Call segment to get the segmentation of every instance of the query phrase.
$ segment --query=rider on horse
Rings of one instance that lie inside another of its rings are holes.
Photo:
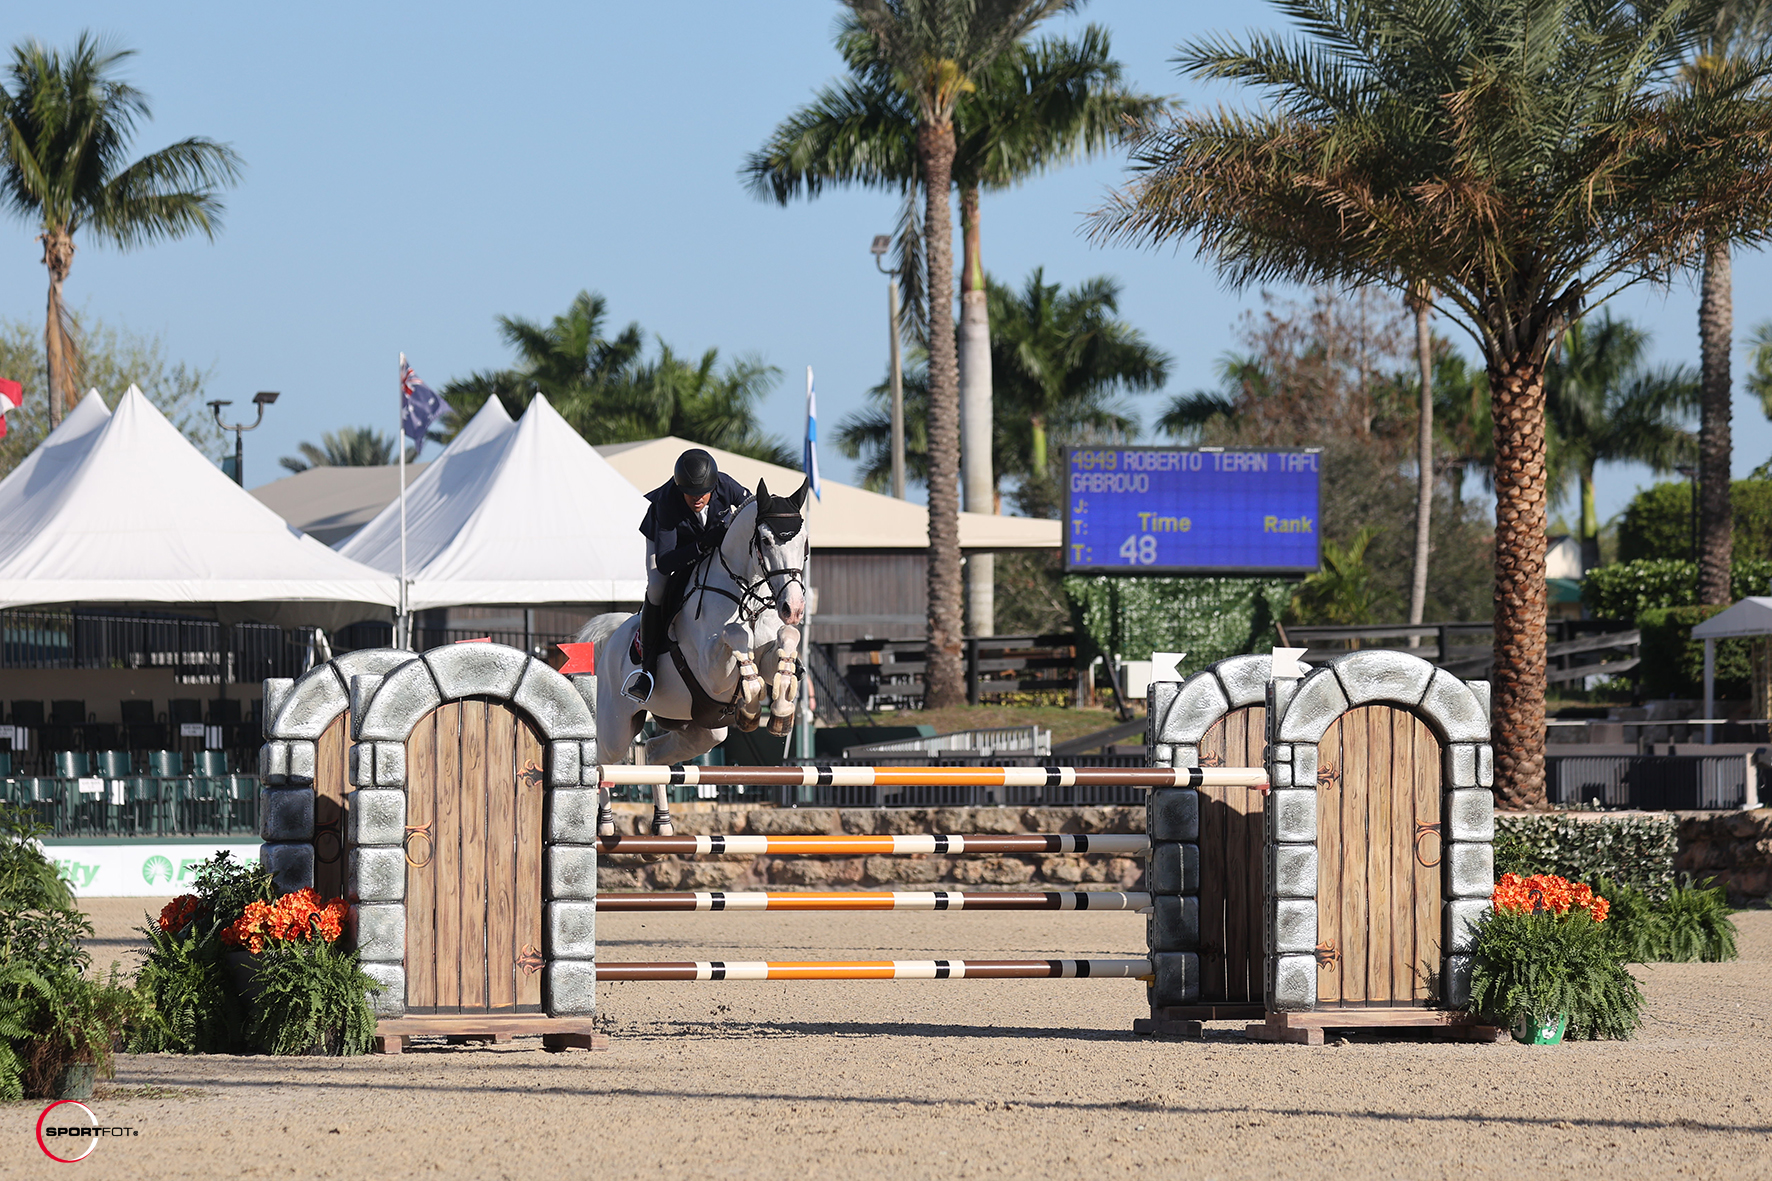
[[[685,451],[676,462],[673,478],[647,495],[651,505],[639,528],[647,540],[647,591],[637,638],[640,665],[623,687],[623,694],[636,702],[645,703],[654,691],[656,662],[666,647],[670,616],[686,590],[695,564],[720,545],[733,514],[752,497],[750,491],[720,471],[708,451],[697,448]]]

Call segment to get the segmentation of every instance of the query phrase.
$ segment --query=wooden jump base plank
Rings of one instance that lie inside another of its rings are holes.
[[[1268,1013],[1264,1022],[1246,1026],[1245,1035],[1255,1040],[1313,1045],[1323,1045],[1325,1029],[1433,1028],[1460,1040],[1494,1042],[1505,1036],[1505,1031],[1480,1023],[1468,1013],[1445,1010],[1411,1007],[1373,1008],[1329,1008],[1298,1012]]]
[[[1207,786],[1267,789],[1266,772],[1261,768],[1162,768],[1130,769],[1055,767],[937,767],[847,766],[705,767],[692,764],[661,766],[603,765],[599,768],[601,785],[649,785],[903,787],[926,786],[1008,786],[1033,787],[1104,786],[1156,788]]]
[[[1089,853],[1139,855],[1149,852],[1150,839],[1144,834],[1075,834],[945,835],[933,834],[829,836],[713,835],[651,837],[619,836],[598,838],[598,847],[603,853],[662,854],[802,855],[953,854],[967,853],[992,854]]]
[[[959,891],[811,892],[716,891],[712,892],[637,892],[600,894],[595,903],[599,912],[837,911],[947,911],[976,910],[1145,911],[1153,906],[1150,893],[1094,891],[964,893]]]
[[[596,1032],[592,1018],[553,1018],[540,1014],[452,1013],[448,1014],[418,1014],[377,1019],[374,1052],[382,1054],[402,1054],[407,1038],[418,1036],[447,1036],[453,1045],[466,1041],[484,1041],[496,1044],[508,1043],[512,1036],[542,1035],[544,1049],[554,1051],[576,1048],[606,1051],[609,1036]]]
[[[1203,1036],[1204,1021],[1252,1020],[1265,1017],[1265,1007],[1262,1003],[1236,1002],[1215,1002],[1189,1005],[1153,1007],[1151,1017],[1134,1019],[1133,1032],[1139,1035],[1176,1036],[1198,1038]]]
[[[1119,978],[1148,979],[1154,974],[1149,959],[1068,959],[1009,961],[952,960],[767,962],[761,961],[635,962],[599,963],[596,967],[597,981],[836,980],[1043,979]]]

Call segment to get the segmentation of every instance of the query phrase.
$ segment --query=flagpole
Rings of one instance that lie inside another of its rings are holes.
[[[799,658],[801,674],[800,700],[803,722],[796,729],[796,756],[809,761],[815,757],[815,719],[812,709],[812,674],[809,661],[813,587],[811,547],[809,543],[802,570],[802,581],[805,594],[804,624],[801,629]],[[807,368],[807,397],[808,419],[803,466],[809,482],[816,467],[815,439],[814,377],[810,364]],[[809,516],[812,507],[809,502],[805,509]]]
[[[400,413],[395,439],[398,456],[400,523],[399,619],[395,646],[411,650],[411,633],[408,608],[407,569],[407,525],[404,447],[404,416],[405,400],[404,379],[406,360],[403,351],[399,356],[399,383],[400,397],[397,403]]]

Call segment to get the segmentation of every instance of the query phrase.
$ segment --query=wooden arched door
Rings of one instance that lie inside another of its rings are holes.
[[[340,713],[316,741],[315,779],[314,887],[326,899],[344,894],[344,854],[350,786],[348,781],[349,713]]]
[[[1204,787],[1200,789],[1200,950],[1202,1003],[1261,1003],[1264,997],[1263,896],[1263,827],[1264,795],[1260,790],[1241,787]],[[1265,706],[1235,708],[1205,732],[1198,747],[1201,766],[1262,767],[1265,744]]]
[[[1318,1007],[1425,1006],[1438,1000],[1441,953],[1442,843],[1441,746],[1425,723],[1409,711],[1382,704],[1351,709],[1332,725],[1319,744],[1318,821]]]
[[[408,1013],[536,1012],[541,1010],[542,921],[541,884],[545,774],[543,742],[529,722],[498,699],[468,698],[444,704],[417,724],[407,742],[407,806],[406,995]]]

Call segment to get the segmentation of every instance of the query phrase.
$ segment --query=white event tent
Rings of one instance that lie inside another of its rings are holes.
[[[1715,644],[1718,639],[1772,636],[1772,597],[1754,596],[1742,600],[1716,615],[1694,626],[1691,631],[1692,638],[1703,640],[1703,717],[1708,720],[1712,718],[1714,708]],[[1711,742],[1711,725],[1704,726],[1705,743]]]
[[[298,531],[228,478],[182,436],[133,385],[112,413],[93,390],[0,485],[0,609],[61,602],[199,605],[213,609],[224,622],[252,619],[283,625],[337,626],[364,618],[387,618],[398,600],[396,580],[342,556]]]
[[[513,423],[497,398],[490,399],[445,450],[406,489],[406,566],[409,610],[480,604],[609,603],[640,600],[645,590],[645,542],[636,528],[647,507],[644,497],[567,423],[543,396],[536,395],[519,422]],[[401,508],[398,497],[338,549],[342,555],[395,575],[401,570]]]

